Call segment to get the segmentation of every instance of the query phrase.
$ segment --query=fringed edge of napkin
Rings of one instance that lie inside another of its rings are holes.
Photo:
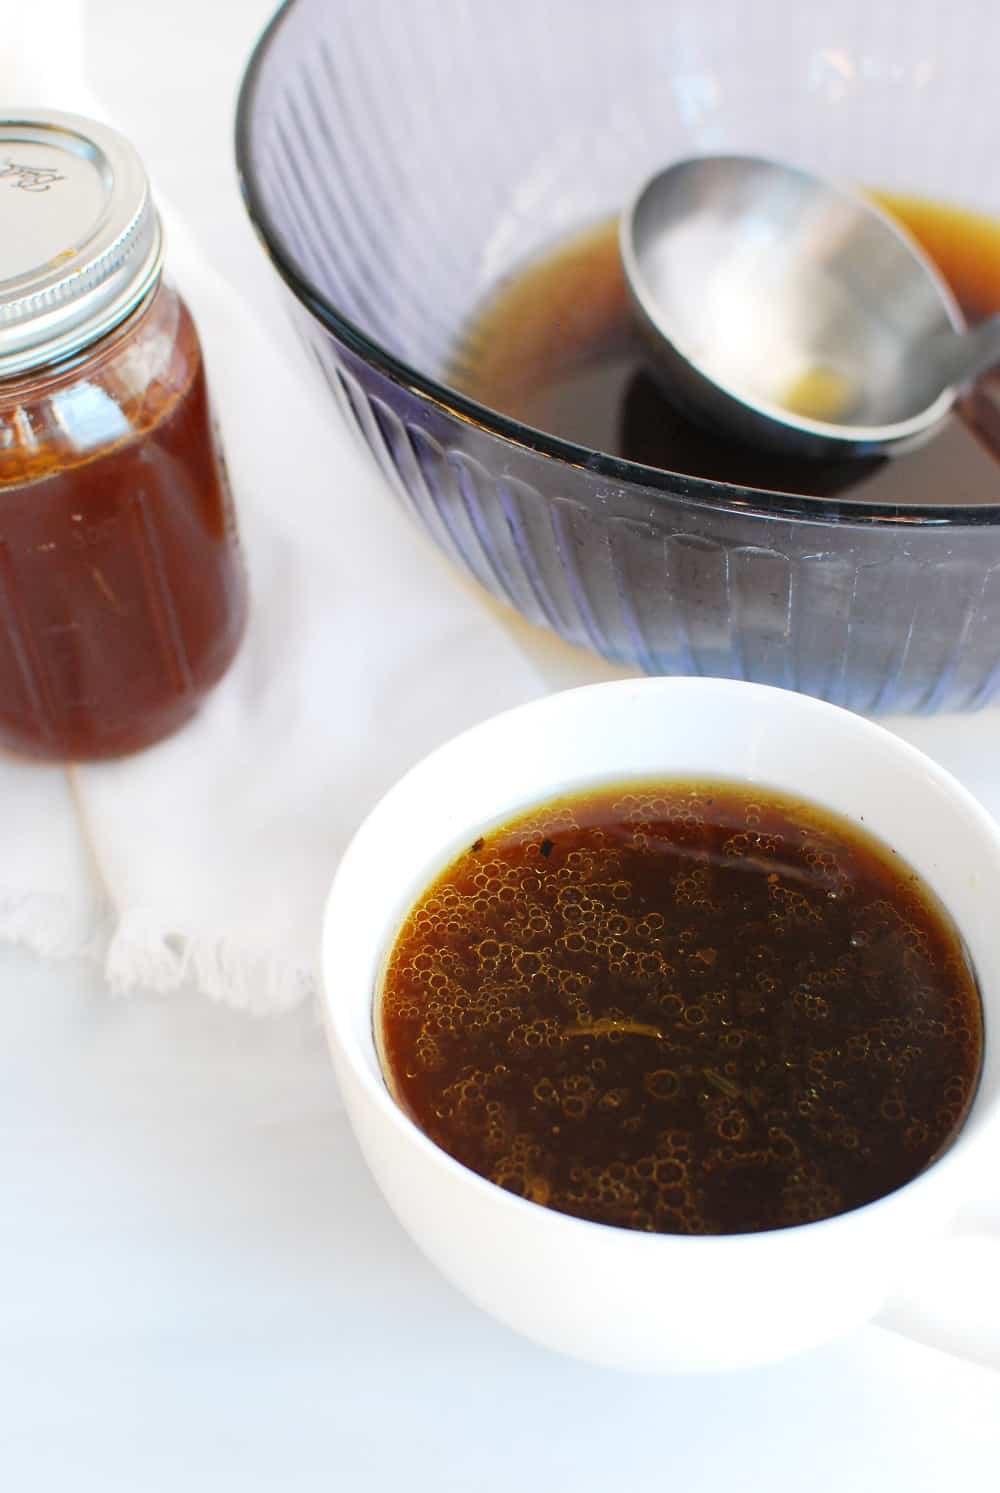
[[[130,909],[119,920],[108,905],[76,906],[70,898],[44,892],[0,895],[0,941],[24,947],[44,958],[64,960],[78,959],[102,965],[110,988],[116,996],[139,991],[167,994],[192,985],[215,1001],[235,1009],[262,1015],[289,1010],[305,1004],[317,1005],[318,981],[314,968],[248,948],[245,937],[220,936],[190,937],[173,932],[154,912]]]
[[[107,907],[74,905],[70,898],[50,893],[5,893],[0,898],[0,940],[24,947],[45,958],[100,960],[107,943],[110,916]]]
[[[317,978],[313,968],[248,947],[245,936],[214,935],[202,938],[183,935],[165,926],[160,916],[148,910],[129,909],[110,934],[103,962],[108,985],[115,994],[124,994],[137,989],[166,993],[192,984],[210,998],[237,1009],[264,1014],[288,1010],[317,998]]]

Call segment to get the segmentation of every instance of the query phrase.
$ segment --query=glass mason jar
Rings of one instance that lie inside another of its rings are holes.
[[[83,760],[130,754],[182,726],[231,662],[242,634],[246,611],[246,584],[226,472],[211,413],[199,337],[188,309],[161,274],[161,230],[140,160],[125,140],[104,126],[62,113],[23,111],[0,120],[0,748],[56,760]]]

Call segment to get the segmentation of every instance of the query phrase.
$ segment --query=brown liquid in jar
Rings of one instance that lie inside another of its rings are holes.
[[[806,1223],[859,1207],[904,1185],[945,1149],[960,1129],[975,1093],[983,1051],[982,1009],[975,979],[953,921],[909,866],[862,829],[823,809],[769,790],[725,781],[610,784],[544,804],[481,836],[434,880],[406,916],[387,961],[375,1018],[383,1069],[394,1096],[431,1140],[472,1170],[522,1197],[584,1219],[641,1230],[685,1234],[751,1232]]]
[[[671,405],[648,368],[648,356],[633,325],[621,267],[615,218],[579,234],[504,283],[471,322],[447,376],[454,387],[483,404],[540,431],[649,466],[753,488],[867,502],[968,505],[1000,503],[1000,385],[995,378],[964,400],[963,409],[921,450],[891,459],[821,461],[774,455],[735,442],[691,423]],[[909,229],[942,271],[971,322],[1000,310],[1000,221],[918,198],[880,195],[877,200]]]
[[[0,383],[0,744],[18,753],[55,759],[90,759],[130,753],[168,734],[185,721],[232,660],[245,623],[246,585],[226,475],[213,427],[200,344],[187,307],[168,287],[161,285],[147,305],[84,360],[28,381]]]

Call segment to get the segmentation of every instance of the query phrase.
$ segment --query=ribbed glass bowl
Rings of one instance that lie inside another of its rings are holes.
[[[978,707],[1000,688],[1000,506],[932,507],[806,499],[671,474],[572,445],[489,411],[440,381],[471,315],[495,283],[565,235],[616,213],[646,175],[673,157],[728,149],[778,156],[836,178],[939,198],[1000,215],[994,144],[1000,9],[961,0],[945,16],[936,0],[834,0],[821,6],[794,0],[626,0],[618,6],[587,0],[419,0],[292,0],[277,15],[251,58],[240,97],[236,148],[248,210],[292,296],[289,303],[339,409],[360,434],[399,498],[446,552],[496,596],[573,642],[654,673],[701,673],[772,682],[872,712]]]

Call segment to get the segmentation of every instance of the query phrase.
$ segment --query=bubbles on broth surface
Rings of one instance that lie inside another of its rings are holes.
[[[387,966],[378,1015],[384,1064],[396,1097],[437,1144],[502,1188],[564,1212],[637,1229],[687,1233],[746,1231],[808,1222],[867,1202],[907,1181],[949,1142],[972,1100],[981,1054],[981,1012],[975,983],[953,926],[904,865],[868,837],[816,808],[722,782],[606,788],[539,808],[474,842],[421,897],[403,924]]]

